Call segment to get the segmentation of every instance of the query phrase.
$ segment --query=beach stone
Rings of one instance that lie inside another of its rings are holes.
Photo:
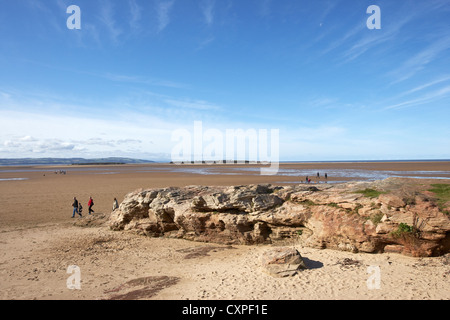
[[[261,258],[262,268],[263,266],[264,271],[273,276],[278,277],[284,277],[293,276],[297,274],[298,272],[307,268],[300,254],[296,249],[288,247],[276,247],[268,250],[264,252]]]

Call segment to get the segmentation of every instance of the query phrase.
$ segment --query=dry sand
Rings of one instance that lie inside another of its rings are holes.
[[[75,171],[69,166],[67,175],[54,174],[46,167],[38,167],[32,172],[0,172],[0,179],[17,178],[29,178],[21,181],[0,181],[0,246],[0,299],[152,299],[156,300],[213,299],[254,299],[259,300],[290,299],[450,299],[450,256],[421,259],[391,254],[359,254],[303,247],[301,243],[287,243],[298,249],[309,268],[290,278],[275,278],[262,271],[259,258],[270,246],[230,246],[193,242],[176,239],[148,238],[127,233],[110,231],[106,226],[100,224],[110,211],[114,197],[121,201],[126,193],[139,188],[194,185],[231,185],[279,181],[279,177],[253,175],[200,175],[185,173],[156,172],[136,172],[136,166],[108,167],[108,170],[121,174],[92,174],[105,172],[99,167],[87,167]],[[338,164],[342,166],[364,166],[369,170],[431,170],[450,170],[450,163],[429,163],[383,164]],[[81,200],[87,214],[87,201],[90,195],[95,199],[95,215],[88,220],[93,222],[91,227],[81,227],[76,225],[80,218],[71,219],[71,204],[74,195]],[[67,289],[67,267],[77,265],[81,272],[81,290]],[[368,287],[367,281],[377,275],[369,272],[372,265],[380,269],[380,288]],[[331,164],[301,164],[324,170]]]

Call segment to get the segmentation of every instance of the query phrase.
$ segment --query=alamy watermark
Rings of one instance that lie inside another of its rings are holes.
[[[370,290],[381,289],[381,270],[380,266],[372,265],[367,267],[367,272],[369,276],[366,282],[367,288]]]
[[[71,5],[67,7],[66,13],[71,15],[67,18],[66,25],[69,30],[81,30],[81,8],[77,5]],[[381,29],[381,10],[379,6],[375,5],[371,5],[367,8],[366,13],[371,15],[367,20],[366,25],[369,30],[377,29]]]
[[[78,266],[74,265],[70,265],[67,269],[67,273],[72,275],[67,278],[66,283],[67,288],[71,290],[81,290],[81,270]]]
[[[366,13],[371,15],[367,20],[366,24],[367,28],[371,30],[376,29],[381,29],[381,10],[379,6],[375,5],[372,5],[367,8]]]
[[[67,7],[66,13],[71,15],[67,18],[66,25],[69,30],[77,29],[77,30],[81,29],[81,10],[79,6],[75,5],[69,5],[71,6]]]
[[[277,175],[279,167],[279,129],[249,129],[245,130],[241,129],[227,129],[223,131],[216,129],[211,129],[204,130],[202,121],[194,121],[193,132],[186,129],[177,129],[172,134],[172,141],[178,143],[172,148],[171,157],[172,163],[179,164],[195,163],[212,164],[230,163],[235,164],[255,164],[270,165],[270,167],[261,167],[260,172],[263,175]]]

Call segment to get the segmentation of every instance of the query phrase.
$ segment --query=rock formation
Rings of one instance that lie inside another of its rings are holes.
[[[117,210],[111,213],[109,224],[112,230],[133,230],[144,235],[174,237],[200,241],[228,244],[262,244],[280,241],[301,241],[302,245],[321,248],[327,248],[357,252],[396,252],[414,256],[435,256],[449,252],[450,244],[450,222],[449,215],[441,211],[427,192],[408,188],[408,183],[398,179],[390,178],[383,181],[369,182],[355,182],[339,184],[297,185],[293,186],[253,185],[224,187],[212,186],[190,186],[182,188],[166,188],[135,191],[127,195]]]

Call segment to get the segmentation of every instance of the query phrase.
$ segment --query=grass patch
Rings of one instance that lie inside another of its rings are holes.
[[[422,247],[421,232],[422,224],[418,225],[418,220],[415,216],[413,226],[411,226],[405,223],[400,223],[395,231],[391,232],[391,236],[396,240],[394,241],[404,246],[405,250],[414,256],[421,256],[426,255],[426,251]]]
[[[363,205],[359,203],[357,203],[355,207],[352,211],[353,213],[358,214],[359,214],[359,210],[364,207],[363,206]]]
[[[435,193],[434,194],[436,195],[437,199],[437,203],[441,211],[445,212],[446,214],[450,214],[450,212],[445,210],[445,203],[449,201],[450,201],[450,184],[430,184],[433,188],[428,191]]]
[[[422,220],[421,224],[420,222],[419,224],[419,219],[416,214],[415,216],[414,214],[414,221],[412,226],[409,225],[405,223],[400,223],[398,226],[397,230],[391,232],[392,236],[397,237],[412,236],[416,238],[420,238],[423,227],[426,220]]]
[[[377,225],[381,222],[381,220],[384,215],[383,213],[374,213],[376,214],[372,214],[368,219],[373,222],[376,226]]]
[[[377,198],[379,195],[387,193],[385,192],[379,191],[374,189],[366,188],[367,189],[355,191],[354,193],[358,193],[363,195],[369,198]]]
[[[307,199],[300,202],[300,203],[307,206],[315,206],[316,204],[314,201]]]
[[[406,233],[412,233],[413,231],[413,227],[408,225],[405,223],[400,223],[397,230],[393,232],[393,236],[394,235],[398,236]]]

